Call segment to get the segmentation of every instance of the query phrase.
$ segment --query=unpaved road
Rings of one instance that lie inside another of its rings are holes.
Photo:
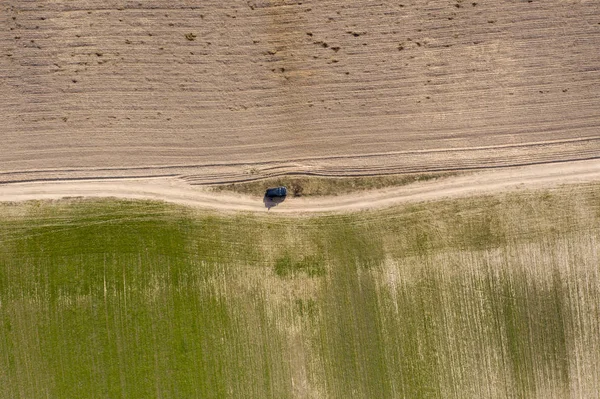
[[[490,0],[302,0],[139,0],[64,0],[42,1],[1,0],[0,13],[0,182],[50,179],[179,176],[192,183],[226,182],[293,172],[340,176],[492,167],[591,158],[600,154],[600,8],[597,0],[494,1]]]
[[[600,160],[592,160],[564,163],[559,163],[493,170],[433,181],[413,184],[406,186],[333,197],[291,198],[271,208],[269,212],[295,213],[334,212],[352,211],[385,207],[408,202],[417,202],[503,192],[511,190],[549,188],[565,184],[600,182]],[[0,184],[0,201],[22,201],[38,199],[58,199],[71,196],[94,197],[110,197],[159,200],[195,207],[208,208],[220,211],[245,211],[266,212],[267,208],[260,198],[245,196],[211,192],[204,188],[190,185],[178,179],[166,178],[154,178],[150,179],[140,179],[89,181],[68,181]]]

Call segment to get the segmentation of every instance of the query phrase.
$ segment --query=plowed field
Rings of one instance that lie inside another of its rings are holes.
[[[600,9],[596,1],[339,1],[329,0],[285,1],[281,0],[215,1],[27,1],[5,0],[0,3],[0,182],[85,177],[180,176],[193,183],[222,182],[293,172],[333,175],[365,174],[475,168],[593,158],[600,155]]]

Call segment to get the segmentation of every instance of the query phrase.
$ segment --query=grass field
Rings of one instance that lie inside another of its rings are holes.
[[[333,216],[301,217],[219,215],[153,202],[71,200],[0,205],[0,398],[76,397],[249,398],[325,397],[340,398],[436,398],[595,397],[600,390],[600,186],[579,186],[546,191],[411,205],[386,210]]]

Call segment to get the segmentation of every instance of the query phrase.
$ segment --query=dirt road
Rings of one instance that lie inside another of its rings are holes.
[[[270,209],[270,212],[295,213],[332,212],[352,211],[385,207],[408,202],[416,202],[503,192],[511,190],[549,188],[565,184],[595,182],[600,181],[600,160],[592,160],[492,170],[439,180],[412,184],[407,186],[358,193],[346,196],[309,198],[290,198]],[[266,212],[267,208],[260,198],[212,192],[203,187],[190,185],[179,179],[167,178],[153,178],[149,179],[137,179],[90,181],[68,181],[0,184],[0,201],[23,201],[37,199],[57,199],[71,196],[94,197],[109,197],[160,200],[195,207],[207,208],[220,211],[243,211]]]

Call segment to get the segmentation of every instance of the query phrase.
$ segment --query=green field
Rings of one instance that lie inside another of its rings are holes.
[[[284,217],[276,215],[220,215],[160,203],[107,200],[73,200],[0,205],[0,398],[537,398],[596,397],[600,389],[600,186],[585,186],[404,206],[386,210],[313,217]]]

